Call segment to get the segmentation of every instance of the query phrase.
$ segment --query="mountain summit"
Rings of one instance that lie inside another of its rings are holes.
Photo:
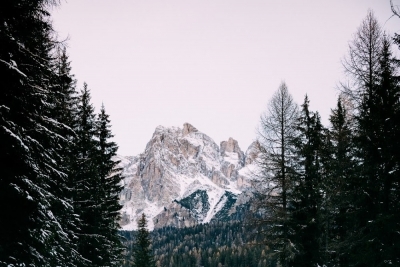
[[[245,154],[240,148],[237,141],[232,138],[222,142],[219,146],[207,135],[199,131],[189,123],[184,123],[183,128],[158,126],[146,147],[144,152],[134,157],[117,157],[123,170],[123,183],[124,187],[120,199],[122,206],[122,218],[120,224],[124,230],[136,229],[136,219],[144,212],[149,217],[149,228],[152,229],[166,226],[185,227],[201,223],[206,223],[233,213],[235,205],[243,190],[249,187],[250,170],[254,167],[253,163],[256,156],[253,143]]]

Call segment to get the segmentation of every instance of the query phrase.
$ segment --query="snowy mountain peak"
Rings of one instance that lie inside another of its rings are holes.
[[[198,130],[190,124],[188,123],[184,123],[182,132],[183,136],[184,136],[193,132],[198,132]]]
[[[237,141],[232,138],[222,142],[219,146],[207,135],[199,131],[189,123],[185,123],[182,129],[178,127],[168,127],[158,126],[146,147],[144,152],[135,157],[118,157],[123,168],[124,186],[120,200],[123,206],[121,224],[122,228],[127,230],[136,228],[136,220],[143,212],[150,218],[149,223],[150,229],[171,225],[171,226],[182,227],[211,221],[223,207],[228,195],[231,203],[248,185],[248,178],[242,169],[245,168],[246,156],[240,148]]]

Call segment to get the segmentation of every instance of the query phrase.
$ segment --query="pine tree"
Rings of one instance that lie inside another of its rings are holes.
[[[133,267],[154,267],[155,263],[151,249],[151,242],[148,229],[147,231],[147,220],[144,212],[138,222],[138,232],[137,232],[133,255]]]

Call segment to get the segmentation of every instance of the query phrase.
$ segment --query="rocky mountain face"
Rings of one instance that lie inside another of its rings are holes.
[[[123,206],[122,211],[121,227],[125,230],[136,229],[136,219],[144,212],[149,219],[149,228],[152,229],[166,226],[187,227],[225,217],[235,212],[236,203],[244,203],[244,198],[242,192],[248,188],[251,171],[254,167],[254,160],[257,156],[256,142],[252,144],[245,154],[240,148],[237,141],[231,138],[222,142],[219,147],[212,139],[186,122],[182,128],[158,126],[155,131],[144,152],[134,157],[119,157],[115,159],[121,161],[120,165],[123,169],[123,182],[124,188],[119,199]]]

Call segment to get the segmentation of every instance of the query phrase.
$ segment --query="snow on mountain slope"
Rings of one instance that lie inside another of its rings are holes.
[[[123,169],[123,189],[120,196],[120,201],[123,206],[121,224],[123,230],[136,229],[136,219],[144,212],[149,219],[149,229],[167,226],[183,227],[197,224],[210,222],[220,210],[229,208],[224,204],[228,202],[231,208],[238,195],[249,186],[249,172],[254,164],[254,143],[248,150],[245,155],[240,149],[236,140],[231,138],[227,141],[223,141],[219,146],[209,137],[186,122],[182,129],[178,127],[168,127],[158,126],[155,131],[144,152],[134,157],[127,157],[117,156],[116,160],[121,161],[120,165]]]

